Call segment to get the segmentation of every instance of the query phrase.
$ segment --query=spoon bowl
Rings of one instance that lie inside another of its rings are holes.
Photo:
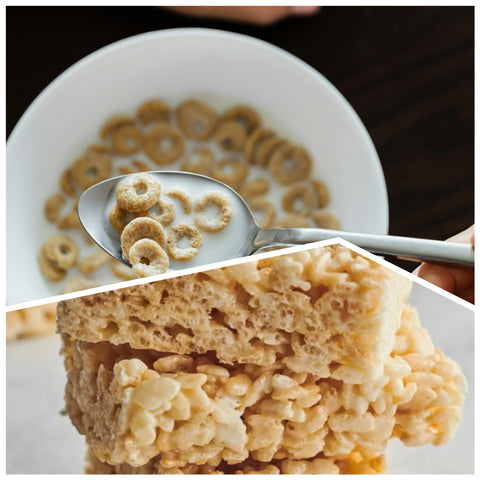
[[[176,270],[188,267],[198,266],[250,255],[258,251],[274,246],[291,246],[340,237],[373,253],[384,254],[407,258],[419,261],[428,261],[436,263],[474,267],[474,252],[470,245],[423,239],[347,232],[315,228],[296,228],[264,229],[259,226],[245,201],[230,187],[216,180],[202,175],[185,172],[171,171],[152,171],[147,173],[157,178],[163,189],[171,187],[180,187],[188,190],[193,199],[198,195],[206,191],[219,191],[226,195],[231,204],[233,215],[229,223],[222,231],[211,234],[203,233],[203,245],[196,256],[186,262],[170,261],[169,270]],[[78,215],[81,223],[88,234],[100,247],[117,260],[130,266],[122,251],[120,237],[109,221],[109,214],[116,201],[116,186],[129,174],[105,180],[91,187],[83,193],[78,204]],[[177,216],[183,221],[184,215],[177,209],[175,223],[179,223]],[[181,223],[193,223],[187,220]]]

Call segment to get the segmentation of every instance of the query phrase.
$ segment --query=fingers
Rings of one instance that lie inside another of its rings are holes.
[[[316,13],[320,7],[314,6],[170,6],[165,8],[187,15],[201,17],[216,18],[241,22],[250,23],[263,26],[271,25],[286,17],[291,15],[298,16],[310,15]]]
[[[475,225],[473,225],[458,234],[455,235],[446,240],[450,242],[463,243],[471,243],[471,244],[474,249],[474,231]]]
[[[474,269],[466,268],[444,266],[424,262],[413,273],[418,275],[421,278],[472,303],[474,302]],[[448,239],[449,242],[466,243],[471,243],[474,248],[474,224],[472,226],[460,233]]]

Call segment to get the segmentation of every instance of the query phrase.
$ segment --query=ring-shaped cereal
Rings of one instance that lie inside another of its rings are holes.
[[[100,132],[100,137],[104,140],[111,136],[112,133],[119,128],[129,125],[134,125],[135,122],[133,118],[125,115],[116,115],[107,120],[107,121],[103,126]]]
[[[258,212],[262,218],[258,219],[256,218],[257,223],[263,228],[270,228],[275,220],[276,214],[276,210],[271,202],[264,198],[255,198],[248,203],[249,208],[254,212]],[[257,217],[257,215],[254,216]]]
[[[57,224],[57,227],[61,230],[78,229],[82,229],[82,225],[79,219],[78,214],[76,210],[75,210],[60,218],[60,219]]]
[[[116,203],[110,212],[109,216],[109,220],[112,226],[118,234],[121,234],[123,230],[130,221],[134,218],[132,213],[126,211],[119,208]]]
[[[127,126],[123,126],[115,130],[112,135],[112,145],[116,153],[120,155],[128,155],[133,154],[137,152],[142,149],[143,143],[143,136],[141,131],[134,126],[128,125]]]
[[[71,177],[74,183],[83,190],[88,188],[95,184],[107,179],[110,178],[112,171],[112,165],[110,159],[103,155],[94,152],[90,152],[77,159],[73,164],[71,168]]]
[[[246,160],[251,164],[255,164],[259,162],[257,162],[257,156],[260,146],[267,140],[274,136],[274,132],[272,130],[261,128],[259,128],[253,131],[246,141],[244,151]]]
[[[249,171],[248,165],[242,160],[234,158],[227,158],[219,161],[214,165],[210,176],[227,185],[233,188],[237,187],[247,178]]]
[[[65,202],[63,195],[57,193],[50,196],[46,199],[44,206],[44,210],[45,216],[49,222],[56,222],[58,218],[61,209]]]
[[[336,216],[330,213],[320,210],[318,210],[312,213],[312,218],[315,223],[317,227],[327,229],[335,230],[339,230],[340,228],[339,222]]]
[[[144,238],[135,242],[130,249],[129,254],[130,261],[132,265],[132,269],[138,276],[143,277],[159,274],[166,272],[169,265],[169,259],[164,249],[156,242],[150,239]]]
[[[136,169],[140,172],[146,172],[151,171],[151,169],[149,165],[145,162],[134,158],[133,163]]]
[[[199,230],[194,225],[188,224],[178,224],[172,227],[171,227],[168,233],[167,248],[168,255],[174,260],[181,261],[187,261],[193,258],[198,253],[198,249],[202,244],[202,236]],[[177,245],[184,236],[188,238],[190,242],[190,247],[186,248],[181,248]]]
[[[294,214],[287,214],[276,222],[275,228],[307,228],[311,226],[306,217],[300,215]]]
[[[64,279],[66,274],[66,270],[59,268],[51,261],[45,256],[43,245],[39,251],[37,258],[40,270],[44,277],[48,280],[54,282],[58,282]]]
[[[177,199],[181,202],[183,210],[185,214],[190,214],[192,210],[192,204],[189,195],[187,191],[180,187],[170,187],[165,191],[165,195]]]
[[[111,149],[106,145],[102,144],[94,144],[87,147],[86,152],[87,153],[95,153],[105,155],[111,155],[112,153]]]
[[[175,211],[173,203],[167,199],[159,199],[157,203],[153,206],[149,212],[150,216],[156,221],[165,227],[169,225],[174,221],[175,217]],[[152,210],[156,210],[160,210],[160,213],[151,212]]]
[[[242,150],[245,144],[247,137],[247,130],[241,125],[233,121],[223,121],[218,127],[215,133],[216,140],[220,147],[227,151],[234,151],[238,152]]]
[[[65,170],[61,176],[59,180],[59,185],[62,191],[68,195],[69,196],[74,198],[77,196],[73,182],[72,175],[70,167],[69,169]]]
[[[226,111],[223,115],[223,119],[227,120],[231,120],[237,122],[245,128],[249,134],[253,132],[260,125],[261,119],[258,113],[252,108],[246,105],[236,105]]]
[[[269,165],[272,156],[276,150],[287,143],[286,139],[279,137],[273,137],[275,138],[270,138],[264,141],[258,148],[256,157],[257,163],[260,167],[267,168]]]
[[[129,257],[129,251],[133,244],[143,238],[148,238],[158,243],[163,248],[165,245],[166,238],[164,230],[161,224],[149,217],[140,217],[131,221],[124,229],[121,235],[121,244],[123,252],[128,261]]]
[[[181,170],[184,171],[205,175],[208,175],[213,165],[214,161],[214,157],[213,153],[210,149],[202,147],[198,147],[193,149],[189,157],[184,160],[181,165]]]
[[[130,175],[138,172],[136,169],[130,166],[126,165],[121,165],[119,166],[118,167],[118,171],[119,175]]]
[[[176,115],[179,127],[188,138],[198,141],[205,141],[211,138],[213,134],[218,121],[218,116],[216,112],[206,104],[193,100],[187,100],[179,105],[176,110]]]
[[[287,144],[280,147],[273,153],[270,163],[270,172],[277,182],[283,185],[288,185],[303,180],[309,176],[312,168],[312,160],[310,155],[306,150],[306,149],[298,145]]]
[[[152,123],[169,123],[169,114],[170,110],[168,105],[162,101],[157,99],[153,99],[142,104],[139,108],[136,115],[137,119],[144,125]]]
[[[270,187],[270,183],[267,179],[262,177],[258,177],[242,185],[238,190],[240,196],[245,199],[249,199],[253,197],[257,197],[265,194],[269,191]]]
[[[320,208],[324,208],[328,205],[329,201],[329,194],[328,190],[326,186],[323,182],[313,179],[312,178],[311,183],[316,194],[318,202],[318,207]]]
[[[76,276],[69,279],[66,284],[64,289],[64,293],[70,293],[100,286],[98,283],[93,280],[83,276]]]
[[[43,252],[46,258],[55,266],[61,269],[68,269],[73,267],[77,262],[79,254],[79,250],[75,242],[69,237],[65,235],[54,235],[45,242],[43,246]]]
[[[176,161],[183,155],[185,148],[185,142],[180,132],[175,128],[167,124],[160,124],[149,131],[145,137],[144,145],[146,154],[152,161],[158,165],[168,165]]]
[[[138,173],[127,177],[119,183],[116,192],[116,198],[118,207],[129,212],[138,212],[147,210],[151,207],[158,201],[161,191],[161,186],[157,179],[153,176],[145,173]]]
[[[282,207],[285,212],[307,216],[308,216],[315,207],[316,201],[315,195],[311,186],[299,182],[292,185],[286,189],[282,197]]]
[[[213,233],[224,229],[228,224],[232,216],[232,207],[227,197],[223,193],[216,191],[209,191],[201,194],[195,199],[194,210],[196,213],[194,220],[197,227],[206,232]],[[218,217],[211,219],[207,218],[202,212],[209,206],[216,206],[219,210],[220,215]]]
[[[110,255],[103,250],[97,248],[93,253],[89,255],[79,262],[78,269],[81,272],[85,274],[90,274],[94,272],[98,269],[110,259]]]
[[[130,280],[138,278],[138,276],[131,268],[120,262],[116,260],[111,259],[108,264],[111,272],[117,277],[126,280]]]

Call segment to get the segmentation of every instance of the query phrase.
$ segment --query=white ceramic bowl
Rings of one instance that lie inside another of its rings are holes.
[[[315,160],[313,175],[324,180],[331,192],[331,211],[336,214],[345,230],[386,234],[388,227],[388,203],[383,173],[373,144],[365,128],[352,108],[337,90],[318,72],[287,52],[264,42],[242,35],[206,29],[175,29],[144,34],[123,40],[101,49],[75,64],[49,85],[30,106],[16,126],[7,143],[7,301],[10,305],[53,295],[53,290],[42,277],[37,265],[37,250],[46,238],[43,204],[46,197],[58,190],[58,177],[89,143],[94,142],[103,123],[111,114],[135,111],[139,104],[150,98],[159,97],[173,104],[190,97],[213,99],[219,107],[240,103],[253,104],[261,114],[266,123],[290,139],[306,146]]]

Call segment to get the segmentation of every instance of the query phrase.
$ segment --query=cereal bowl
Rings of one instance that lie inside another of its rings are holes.
[[[232,105],[241,103],[253,105],[261,115],[265,125],[290,140],[306,147],[314,160],[313,173],[328,185],[331,200],[329,210],[339,218],[342,229],[361,232],[386,233],[388,228],[388,204],[384,177],[374,146],[365,128],[352,108],[337,90],[318,72],[287,52],[262,41],[242,35],[207,29],[175,29],[143,34],[114,43],[88,56],[71,67],[50,84],[30,106],[16,126],[7,143],[7,303],[14,304],[62,293],[58,285],[47,282],[38,270],[37,255],[40,246],[55,230],[44,218],[43,205],[47,196],[58,191],[58,179],[67,166],[90,144],[97,141],[99,130],[107,118],[118,113],[132,114],[141,103],[152,98],[161,98],[173,106],[188,98],[195,98],[210,104],[220,112]],[[97,280],[104,285],[115,281],[106,270]]]

